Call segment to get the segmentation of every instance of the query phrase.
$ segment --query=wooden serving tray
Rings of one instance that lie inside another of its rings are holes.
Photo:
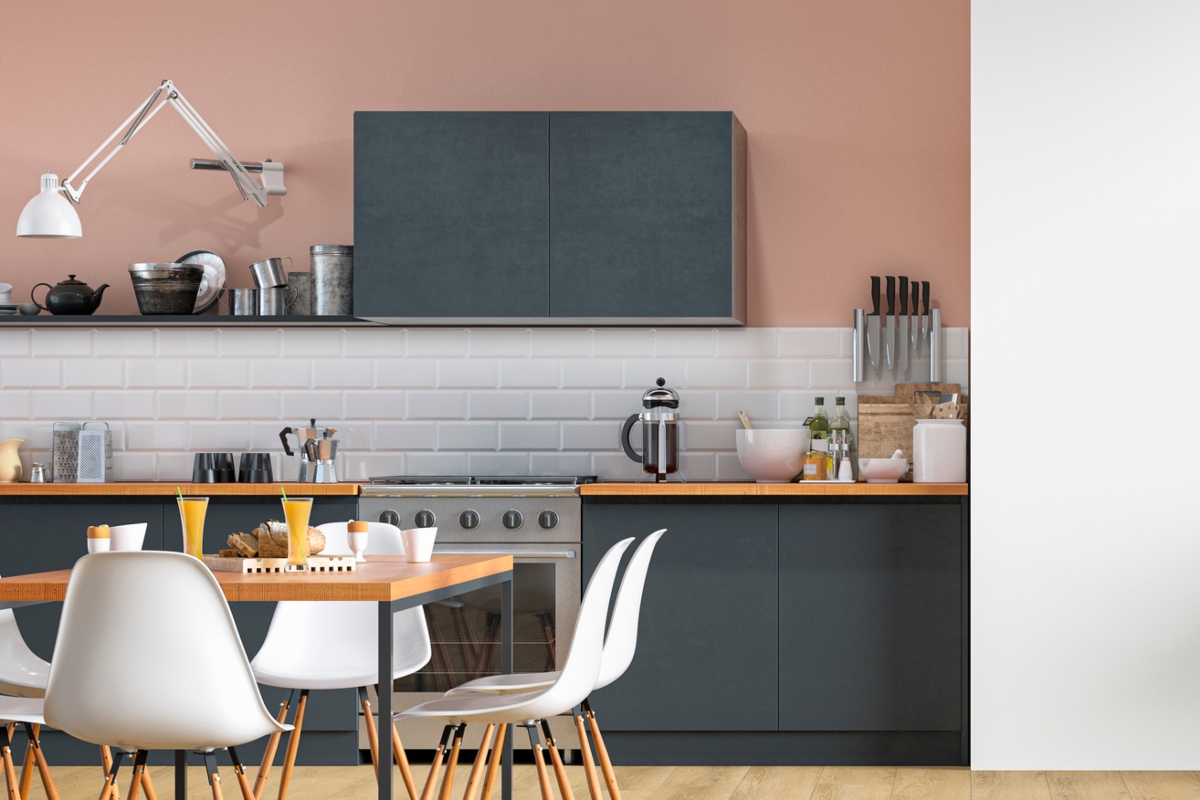
[[[218,556],[205,554],[203,558],[205,564],[214,572],[231,572],[247,574],[256,573],[313,572],[319,573],[340,572],[357,572],[355,556],[311,556],[307,559],[308,565],[307,570],[288,565],[286,558],[250,558]]]

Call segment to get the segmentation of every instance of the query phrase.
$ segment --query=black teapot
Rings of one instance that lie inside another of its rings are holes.
[[[92,315],[100,305],[103,293],[110,285],[104,284],[94,290],[84,282],[75,279],[75,274],[70,274],[67,280],[60,282],[52,288],[48,283],[37,283],[31,291],[31,300],[43,310],[55,315]],[[36,288],[47,285],[48,291],[45,296],[45,305],[39,304],[33,296]]]

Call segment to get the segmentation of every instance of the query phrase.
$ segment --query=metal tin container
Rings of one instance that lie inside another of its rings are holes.
[[[353,245],[315,245],[310,247],[313,287],[313,313],[317,315],[353,315]]]
[[[313,314],[313,278],[311,272],[289,272],[287,285],[291,295],[288,299],[286,314],[291,315],[300,315],[305,316]]]
[[[242,316],[251,316],[257,314],[257,290],[253,288],[230,289],[230,294],[229,311],[231,315]]]
[[[286,312],[288,290],[286,286],[269,287],[257,289],[257,314],[264,316],[283,316]]]
[[[287,280],[282,258],[270,258],[251,264],[250,269],[255,283],[258,288],[268,288],[286,286]]]

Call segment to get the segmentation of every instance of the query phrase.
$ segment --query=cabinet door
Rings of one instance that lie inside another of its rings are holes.
[[[658,504],[583,504],[583,547],[585,580],[609,546],[628,536],[638,537],[625,559],[645,536],[662,527],[669,529],[654,552],[642,602],[636,655],[625,676],[591,696],[606,731],[764,731],[777,729],[777,512],[775,506]]]
[[[548,115],[530,112],[356,112],[354,133],[355,279],[354,313],[357,317],[547,317],[548,311]]]
[[[161,506],[158,502],[142,503],[134,501],[78,500],[74,498],[48,500],[27,500],[22,498],[0,503],[0,551],[4,555],[0,567],[4,576],[73,568],[77,560],[87,554],[86,530],[90,525],[105,524],[115,525],[146,522],[147,530],[143,545],[145,549],[161,549],[163,532]],[[32,650],[47,661],[52,657],[61,611],[61,603],[47,603],[14,609],[20,631]]]
[[[944,731],[961,729],[962,673],[962,534],[960,505],[863,504],[818,506],[790,505],[780,506],[780,727],[784,730],[827,731]]]
[[[550,114],[550,316],[555,317],[728,318],[734,316],[734,118],[729,112],[582,112]]]

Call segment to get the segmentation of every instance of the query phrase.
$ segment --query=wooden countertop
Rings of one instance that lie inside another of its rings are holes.
[[[210,483],[143,482],[75,483],[62,482],[40,483],[21,482],[17,483],[0,483],[0,497],[9,496],[174,496],[177,488],[186,496],[281,496],[281,488],[291,496],[358,496],[360,485],[356,482],[329,484],[307,483]]]
[[[781,496],[963,496],[969,493],[967,483],[905,483],[885,484],[808,482],[771,484],[767,483],[739,482],[716,483],[710,482],[667,482],[663,483],[641,482],[637,483],[598,483],[582,485],[581,490],[582,496],[751,496],[758,497]]]

